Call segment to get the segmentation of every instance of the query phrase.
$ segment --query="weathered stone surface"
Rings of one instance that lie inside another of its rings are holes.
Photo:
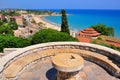
[[[77,54],[69,53],[60,53],[62,54],[58,54],[53,57],[52,60],[54,66],[57,70],[65,72],[73,72],[81,70],[84,64],[84,59]]]
[[[56,71],[53,67],[50,59],[46,59],[48,60],[40,61],[32,65],[20,75],[20,77],[16,80],[55,80],[57,72]],[[118,79],[114,77],[109,75],[104,69],[97,65],[88,61],[85,61],[85,64],[83,68],[79,74],[80,75],[82,79],[80,80],[94,80],[94,78],[98,80],[120,80],[120,79]],[[91,74],[93,75],[95,75],[91,77]],[[86,70],[86,69],[90,69],[91,70]],[[86,67],[90,66],[89,67],[89,68]],[[90,76],[91,78],[89,78]]]

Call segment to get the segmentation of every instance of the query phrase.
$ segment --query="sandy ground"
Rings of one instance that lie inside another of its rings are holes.
[[[34,16],[34,19],[36,22],[37,23],[41,22],[44,23],[47,28],[50,28],[55,29],[59,31],[60,31],[60,27],[55,25],[43,20],[42,17],[43,19],[44,15],[40,15],[38,18],[38,16]]]

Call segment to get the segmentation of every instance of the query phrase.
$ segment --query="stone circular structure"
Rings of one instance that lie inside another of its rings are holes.
[[[57,70],[65,72],[72,72],[76,71],[81,70],[84,64],[84,62],[83,58],[78,55],[79,54],[67,53],[63,53],[59,54],[53,57],[52,60],[53,64]]]
[[[57,74],[57,80],[80,80],[79,73],[79,72],[83,67],[84,63],[84,59],[80,56],[78,54],[68,53],[62,53],[60,54],[59,54],[55,56],[52,58],[52,62],[54,66],[57,70],[58,71]]]
[[[50,58],[58,54],[65,53],[73,53],[78,54],[84,58],[84,59],[92,62],[97,64],[101,66],[105,69],[112,75],[115,77],[120,77],[120,69],[118,63],[120,63],[120,52],[106,47],[94,44],[79,42],[49,42],[51,43],[46,43],[34,45],[23,48],[20,49],[4,56],[1,58],[0,59],[0,64],[1,62],[0,69],[0,80],[14,80],[18,79],[22,72],[24,72],[30,65],[38,60],[44,60],[50,57]],[[108,80],[112,80],[114,79],[110,79]],[[102,79],[104,80],[108,79],[106,78],[107,79]],[[46,79],[41,79],[44,80]],[[89,79],[92,80],[94,79]],[[22,61],[22,65],[21,63]]]

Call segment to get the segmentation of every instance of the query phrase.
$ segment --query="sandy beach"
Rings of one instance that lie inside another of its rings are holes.
[[[43,21],[43,17],[47,16],[45,15],[40,15],[38,16],[34,16],[34,19],[36,22],[37,23],[41,22],[44,23],[47,28],[50,28],[60,31],[60,27],[51,23],[44,20]]]
[[[62,28],[49,22],[44,20],[43,18],[46,16],[47,16],[49,15],[44,15],[34,16],[33,14],[33,17],[36,22],[37,23],[41,22],[45,24],[45,27],[53,29],[60,31],[61,29]],[[70,35],[74,37],[75,37],[76,32],[72,31],[71,29],[70,31]],[[56,16],[58,16],[57,14]]]

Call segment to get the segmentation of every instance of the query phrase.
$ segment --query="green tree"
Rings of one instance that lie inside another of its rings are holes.
[[[61,28],[61,32],[62,32],[70,34],[70,32],[67,19],[66,15],[66,11],[65,10],[61,10],[62,16],[62,21]]]
[[[9,22],[8,25],[12,28],[10,29],[17,30],[18,28],[18,26],[16,22]]]
[[[5,23],[9,22],[8,21],[5,17],[2,21]]]
[[[2,15],[7,16],[7,15],[12,16],[20,16],[20,14],[15,11],[5,11],[7,12],[3,11],[2,12],[1,11]]]
[[[108,28],[110,32],[110,36],[114,37],[114,28],[112,27],[110,27]]]
[[[91,26],[93,28],[100,33],[102,34],[100,35],[113,36],[114,36],[114,28],[113,27],[109,27],[104,24],[99,24]]]
[[[2,15],[7,16],[8,14],[4,11],[2,11]]]
[[[68,34],[66,33],[56,31],[58,30],[48,29],[43,29],[41,30],[35,34],[33,35],[32,39],[31,44],[36,44],[41,43],[50,42],[63,41],[79,41],[75,38],[74,38]]]
[[[3,49],[6,48],[19,48],[23,47],[30,46],[31,41],[28,39],[26,39],[18,37],[7,35],[0,35],[0,51],[1,53]]]
[[[14,32],[13,31],[8,24],[3,24],[0,28],[0,34],[5,34],[10,35],[14,35]]]
[[[4,21],[0,20],[0,26],[4,23],[2,22]]]

